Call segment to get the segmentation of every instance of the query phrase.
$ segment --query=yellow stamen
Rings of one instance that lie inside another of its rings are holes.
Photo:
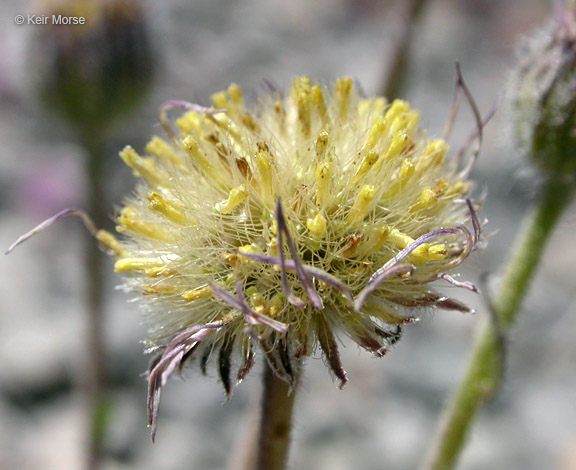
[[[143,293],[145,295],[167,295],[177,293],[180,291],[176,286],[168,285],[145,285]]]
[[[143,272],[147,269],[161,267],[165,267],[166,261],[161,258],[124,258],[116,261],[114,267],[114,271],[117,273],[132,271]]]
[[[349,77],[345,77],[337,80],[334,85],[334,94],[338,107],[338,114],[339,118],[343,121],[347,119],[350,108],[350,104],[353,87],[353,80]]]
[[[123,208],[119,217],[118,218],[118,222],[122,225],[116,227],[116,230],[121,233],[127,230],[143,235],[149,238],[155,239],[167,242],[173,241],[173,236],[168,231],[161,227],[143,222],[137,215],[133,209],[129,207]]]
[[[414,174],[415,168],[413,164],[408,158],[403,159],[401,167],[389,189],[385,193],[382,198],[383,200],[392,198],[396,196],[406,185],[408,181],[412,176]]]
[[[170,145],[162,139],[156,136],[154,136],[148,143],[145,149],[147,153],[152,155],[159,159],[167,159],[177,166],[182,166],[182,160],[177,153],[175,148]]]
[[[272,170],[271,163],[270,154],[267,148],[264,147],[256,154],[254,159],[260,176],[260,184],[263,200],[269,200],[273,196],[272,177]]]
[[[434,139],[427,146],[423,156],[416,162],[416,168],[418,172],[425,172],[432,168],[438,168],[442,166],[444,162],[444,158],[449,149],[449,148],[443,139]]]
[[[367,255],[371,255],[377,253],[384,245],[387,240],[392,229],[388,226],[384,225],[380,225],[369,231],[367,237],[359,247],[359,251]]]
[[[429,261],[445,259],[446,254],[446,248],[444,244],[441,244],[432,246],[428,243],[424,243],[412,251],[410,255],[413,261],[419,263]],[[404,249],[414,243],[414,239],[394,228],[391,228],[388,238],[391,242],[401,249]]]
[[[387,110],[385,114],[386,130],[390,130],[394,122],[399,118],[403,116],[410,111],[410,106],[408,102],[403,100],[396,99],[392,103],[388,110]]]
[[[315,150],[317,161],[322,161],[326,155],[328,146],[329,135],[327,131],[323,130],[318,136],[316,140],[315,146]]]
[[[218,183],[223,183],[223,173],[216,171],[212,164],[201,150],[197,141],[192,136],[188,136],[181,140],[181,145],[188,155],[193,158],[193,159],[203,172],[207,175],[214,181]]]
[[[237,106],[243,106],[244,102],[243,100],[243,96],[241,88],[236,84],[233,83],[228,87],[227,92],[231,99],[233,103]]]
[[[365,216],[369,208],[371,203],[376,195],[376,187],[373,185],[364,185],[359,192],[357,197],[347,217],[347,221],[349,224],[361,221]]]
[[[309,77],[299,77],[294,80],[292,88],[292,98],[297,106],[298,120],[302,133],[306,136],[310,135],[311,125],[311,86]]]
[[[181,225],[187,225],[191,222],[186,215],[171,202],[162,197],[157,191],[153,191],[148,194],[149,208],[162,214],[171,221]]]
[[[376,151],[370,150],[364,157],[360,166],[353,180],[354,183],[358,182],[378,161],[380,155]]]
[[[272,318],[277,318],[278,314],[281,312],[284,307],[284,299],[282,295],[276,294],[270,299],[268,309],[268,316]]]
[[[315,172],[316,186],[316,202],[319,207],[322,208],[330,201],[331,193],[332,162],[328,160],[325,160],[318,164]]]
[[[172,276],[176,274],[176,271],[167,267],[163,266],[164,267],[156,267],[145,269],[144,272],[148,277],[156,278],[157,277],[165,277]]]
[[[326,232],[327,225],[327,221],[321,214],[317,214],[314,218],[309,218],[307,221],[307,227],[310,232],[314,237],[314,238],[319,239],[323,237]]]
[[[368,139],[366,143],[366,150],[371,150],[375,147],[382,137],[386,128],[385,121],[383,117],[379,115],[375,119],[371,127],[370,132]]]
[[[179,118],[175,122],[176,126],[178,127],[182,134],[191,134],[195,136],[199,139],[204,138],[206,133],[202,125],[203,122],[206,122],[204,116],[192,111],[184,114]]]
[[[319,116],[322,123],[326,122],[327,116],[327,110],[323,94],[322,87],[318,84],[314,84],[311,89],[311,99],[313,104],[314,104]]]
[[[247,198],[248,194],[245,185],[242,184],[230,190],[228,199],[224,200],[219,203],[215,204],[215,209],[222,214],[228,214],[230,213]]]
[[[409,210],[413,213],[418,212],[429,208],[436,204],[438,200],[437,194],[430,188],[425,188],[419,195],[416,201]]]
[[[117,257],[125,256],[126,252],[122,247],[114,235],[109,232],[105,230],[99,230],[96,234],[96,239],[108,250],[114,253]]]
[[[213,104],[218,108],[227,108],[228,104],[228,97],[226,92],[222,91],[218,92],[211,95],[210,98]]]
[[[132,147],[126,146],[119,154],[122,159],[125,163],[127,165],[133,169],[135,176],[140,176],[147,180],[152,186],[161,186],[168,187],[167,180],[161,177],[156,168],[155,161],[150,158],[141,158],[138,154]]]
[[[186,291],[180,295],[185,301],[190,302],[197,300],[209,298],[213,296],[212,288],[208,287],[201,287],[203,288],[198,288]]]
[[[263,295],[258,291],[256,287],[253,286],[247,289],[246,293],[252,305],[252,308],[257,312],[262,314],[266,314],[266,301]]]

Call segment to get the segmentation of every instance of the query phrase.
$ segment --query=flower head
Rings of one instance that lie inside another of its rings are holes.
[[[140,180],[136,194],[128,199],[119,216],[118,230],[126,236],[120,244],[109,234],[100,231],[99,238],[117,257],[115,271],[130,274],[125,283],[145,305],[147,319],[152,327],[151,349],[159,351],[149,373],[149,417],[155,427],[160,390],[172,372],[188,359],[197,357],[203,369],[214,358],[226,391],[244,378],[254,363],[255,350],[259,348],[278,377],[292,383],[302,359],[321,349],[330,369],[343,386],[347,379],[339,357],[335,333],[342,334],[379,357],[401,336],[401,327],[414,321],[429,306],[469,312],[468,307],[435,291],[434,282],[440,279],[473,290],[472,284],[457,281],[448,274],[466,258],[478,240],[480,228],[472,203],[466,197],[471,185],[446,156],[448,148],[443,139],[429,139],[419,127],[420,114],[400,99],[388,104],[384,98],[362,99],[350,78],[338,79],[329,91],[305,77],[296,78],[287,97],[275,92],[261,100],[254,110],[248,110],[237,85],[212,96],[215,107],[209,109],[181,102],[168,103],[189,110],[176,120],[176,130],[168,123],[164,107],[161,117],[170,139],[155,137],[146,146],[146,158],[127,146],[120,155]],[[464,225],[471,221],[472,232]]]

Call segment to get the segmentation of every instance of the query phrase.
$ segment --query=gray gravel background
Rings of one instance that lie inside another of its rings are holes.
[[[352,0],[238,0],[170,0],[147,5],[162,56],[158,85],[141,111],[116,133],[109,145],[111,160],[126,142],[140,149],[155,130],[157,105],[170,98],[186,99],[207,104],[209,95],[234,81],[255,94],[262,90],[262,77],[269,77],[285,87],[293,75],[305,73],[325,82],[346,74],[358,79],[368,94],[375,92],[386,67],[386,57],[403,21],[398,8],[400,1]],[[83,333],[80,223],[67,219],[0,261],[0,470],[73,470],[81,468],[82,402],[71,385],[79,375]],[[416,469],[432,436],[435,421],[452,387],[458,382],[477,322],[486,314],[481,300],[457,291],[458,297],[478,307],[476,316],[440,312],[407,329],[405,337],[388,356],[378,361],[350,344],[342,353],[351,381],[339,392],[319,359],[310,359],[296,410],[292,469],[386,469],[399,470]],[[461,463],[462,470],[576,470],[576,281],[575,213],[573,207],[553,238],[521,318],[511,337],[508,373],[501,394],[482,411]],[[111,377],[112,420],[107,438],[106,470],[223,469],[247,425],[246,417],[260,390],[257,371],[240,386],[228,404],[214,376],[204,379],[196,369],[186,372],[186,380],[172,380],[163,395],[157,444],[151,445],[145,423],[145,381],[141,374],[148,364],[139,341],[146,336],[136,308],[114,286],[119,280],[111,274],[107,299],[108,361]],[[15,26],[14,17],[26,9],[18,0],[4,0],[0,7],[0,247],[5,247],[30,227],[64,207],[82,206],[82,152],[62,125],[40,111],[31,98],[26,58],[27,40],[35,26]],[[453,60],[460,58],[468,84],[484,112],[504,87],[515,41],[541,21],[548,9],[545,2],[521,0],[431,0],[417,35],[406,96],[423,114],[423,125],[438,135],[447,119],[454,81]],[[489,218],[489,230],[495,231],[485,252],[475,256],[462,276],[477,281],[482,271],[497,272],[507,254],[535,187],[506,141],[504,115],[500,112],[487,130],[482,159],[472,175],[489,194],[482,216]],[[110,170],[109,203],[120,201],[133,185],[129,170],[118,164]],[[462,111],[453,141],[456,148],[474,126],[469,111]]]

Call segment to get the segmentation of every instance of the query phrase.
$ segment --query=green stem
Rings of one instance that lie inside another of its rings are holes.
[[[547,184],[536,208],[527,217],[510,261],[504,273],[498,293],[493,302],[494,316],[493,321],[485,320],[481,326],[463,379],[459,387],[454,393],[441,421],[435,440],[427,458],[425,468],[433,470],[449,470],[455,468],[466,439],[468,431],[476,414],[486,399],[493,395],[498,387],[502,365],[501,348],[501,339],[514,323],[533,276],[542,257],[547,242],[565,208],[569,205],[573,191],[569,185],[558,181],[552,181]]]
[[[410,52],[413,44],[414,34],[418,23],[427,2],[427,0],[409,0],[407,4],[403,18],[403,28],[398,38],[391,56],[386,73],[380,88],[380,95],[386,97],[390,100],[397,98],[401,93],[406,84],[406,77],[410,56]]]
[[[258,446],[255,470],[282,470],[286,468],[290,441],[292,414],[296,392],[296,386],[292,389],[287,383],[277,377],[266,362],[263,379],[263,392],[260,422]]]
[[[105,384],[104,338],[104,259],[92,235],[87,234],[85,240],[85,270],[86,306],[87,312],[85,364],[83,382],[84,394],[88,415],[86,436],[87,440],[86,470],[96,470],[101,467],[105,416],[104,388]],[[86,201],[86,210],[97,227],[101,228],[107,225],[107,213],[104,198],[104,163],[106,159],[102,140],[95,136],[91,136],[83,139],[84,146],[89,154],[86,163],[86,178],[87,182]]]

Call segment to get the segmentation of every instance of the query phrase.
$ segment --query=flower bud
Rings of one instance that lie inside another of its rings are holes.
[[[152,79],[153,59],[149,35],[142,9],[137,0],[60,0],[41,2],[39,11],[51,20],[36,30],[32,45],[32,66],[36,74],[35,87],[42,101],[51,109],[83,131],[97,132],[106,128],[114,119],[132,109],[148,89]],[[60,17],[84,18],[81,24],[59,24],[53,19]]]
[[[576,179],[576,11],[565,7],[559,9],[555,19],[527,39],[519,48],[518,59],[509,88],[511,117],[513,136],[516,145],[522,154],[530,158],[548,177],[572,180]]]

